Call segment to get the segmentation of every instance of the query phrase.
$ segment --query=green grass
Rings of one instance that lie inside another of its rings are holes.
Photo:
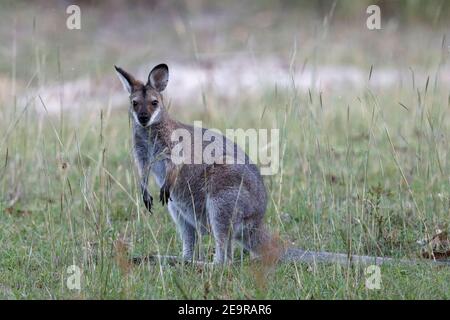
[[[125,108],[103,116],[99,112],[85,118],[90,121],[72,122],[68,116],[61,136],[58,119],[29,110],[14,114],[3,108],[3,138],[1,148],[1,232],[0,281],[5,295],[26,298],[306,298],[449,298],[448,280],[450,269],[425,266],[394,266],[382,268],[382,290],[366,290],[363,268],[348,268],[332,265],[327,266],[281,265],[272,270],[263,284],[255,276],[257,267],[246,259],[232,267],[200,270],[187,266],[178,267],[146,265],[127,267],[121,262],[125,256],[138,256],[156,252],[174,254],[180,252],[180,242],[166,209],[157,204],[153,216],[146,213],[139,199],[130,151],[130,130]],[[271,199],[266,219],[271,230],[299,247],[320,250],[415,258],[421,250],[415,242],[449,221],[449,179],[448,144],[449,122],[444,92],[434,92],[420,105],[414,104],[407,89],[398,95],[388,94],[374,98],[368,91],[361,93],[361,103],[354,103],[347,109],[331,96],[321,109],[316,96],[311,104],[307,95],[301,93],[296,101],[291,91],[266,96],[247,105],[239,105],[225,124],[219,125],[223,115],[217,112],[203,122],[211,126],[268,127],[275,118],[282,133],[282,146],[286,146],[280,174],[265,178]],[[66,288],[67,267],[73,264],[83,268],[82,290],[73,292]],[[210,259],[213,249],[208,237],[203,243]],[[263,102],[271,104],[261,121]],[[408,101],[406,110],[391,101]],[[151,185],[152,194],[157,194],[157,188]]]
[[[199,299],[257,298],[270,299],[448,299],[450,269],[422,264],[414,266],[395,265],[381,267],[382,283],[380,290],[367,290],[363,268],[332,265],[281,264],[267,271],[245,258],[232,266],[200,269],[191,266],[127,265],[126,258],[154,253],[175,254],[181,252],[181,244],[166,209],[156,202],[153,215],[148,214],[140,200],[131,152],[130,129],[126,108],[109,110],[107,95],[102,110],[93,107],[80,115],[65,113],[63,117],[47,115],[38,97],[28,106],[8,98],[0,101],[0,298],[33,299],[166,299],[194,298]],[[219,128],[280,128],[282,154],[280,173],[265,178],[270,198],[266,221],[271,231],[295,246],[307,249],[402,258],[418,258],[420,251],[417,241],[434,234],[437,228],[448,229],[450,206],[450,120],[449,89],[430,81],[430,85],[409,83],[382,90],[371,87],[370,81],[364,90],[304,92],[293,87],[284,89],[262,88],[260,96],[218,101],[212,96],[206,113],[202,105],[173,106],[172,113],[175,118],[191,123],[202,119],[205,126]],[[37,30],[22,31],[42,41],[36,44],[29,39],[18,39],[17,78],[26,84],[35,70],[40,70],[37,79],[59,81],[50,31],[38,27],[47,22],[38,19]],[[121,56],[121,50],[96,52],[86,44],[93,40],[82,33],[75,38],[54,40],[75,56],[74,64],[81,67],[73,73],[91,72],[101,77],[113,77],[109,65]],[[340,49],[342,56],[331,57],[324,37],[323,43],[305,42],[295,64],[300,68],[306,57],[318,50],[315,62],[354,63],[369,67],[373,60],[364,55],[365,44],[358,42],[356,52]],[[399,68],[420,63],[434,70],[443,59],[439,34],[437,44],[428,52],[409,52]],[[66,285],[69,265],[78,265],[82,270],[81,290],[70,291]],[[139,65],[151,50],[140,47],[129,58],[131,64]],[[213,253],[212,239],[206,236],[201,245],[209,260]],[[70,55],[62,59],[62,68],[70,80]],[[12,61],[2,56],[0,70],[10,70]],[[95,13],[88,13],[88,29],[96,25]],[[156,200],[158,192],[153,180],[150,187]],[[280,24],[275,26],[280,34],[289,34]],[[28,88],[22,86],[17,96],[27,93]],[[17,24],[25,29],[33,23]],[[125,36],[118,31],[116,35],[125,41]]]

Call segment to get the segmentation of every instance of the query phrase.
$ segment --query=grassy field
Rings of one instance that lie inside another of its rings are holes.
[[[142,264],[138,266],[128,264],[128,258],[152,253],[175,254],[181,252],[181,244],[166,208],[157,203],[151,216],[141,203],[131,151],[131,132],[126,103],[122,108],[110,108],[109,96],[101,97],[102,105],[75,111],[66,108],[61,114],[46,113],[44,100],[37,95],[24,99],[33,88],[43,88],[52,83],[69,82],[87,71],[98,79],[114,77],[111,67],[115,59],[139,67],[149,52],[151,62],[165,55],[167,50],[141,46],[128,57],[126,49],[135,39],[122,30],[111,34],[122,41],[110,55],[111,43],[88,45],[105,34],[80,33],[70,40],[57,38],[39,13],[33,24],[32,7],[15,8],[18,34],[11,27],[2,46],[0,68],[7,92],[0,97],[0,298],[21,299],[231,299],[450,299],[450,268],[434,267],[427,264],[382,266],[380,290],[366,289],[364,269],[356,266],[284,264],[267,270],[236,253],[236,265],[220,268]],[[372,45],[358,41],[365,31],[357,32],[354,56],[328,34],[339,32],[319,23],[320,42],[304,41],[296,57],[291,39],[278,39],[290,44],[275,52],[300,69],[306,58],[315,63],[356,64],[367,70],[367,82],[359,89],[341,91],[301,90],[294,83],[286,88],[262,87],[260,95],[221,100],[207,94],[207,106],[186,104],[171,107],[173,117],[189,123],[201,119],[205,126],[219,128],[279,128],[281,133],[281,168],[278,174],[265,177],[270,199],[266,219],[269,229],[289,244],[306,249],[402,258],[418,258],[421,249],[417,241],[434,235],[437,229],[448,230],[450,207],[450,98],[448,86],[434,80],[437,71],[445,67],[448,54],[441,42],[447,41],[439,31],[416,28],[429,40],[429,52],[406,52],[404,57],[386,58],[386,65],[427,70],[429,79],[412,80],[386,88],[372,87],[369,66],[384,66],[381,56],[371,52]],[[81,290],[69,290],[66,284],[71,264],[82,268]],[[100,30],[102,23],[94,9],[87,14],[87,30]],[[201,243],[209,260],[213,257],[213,240],[206,236]],[[193,56],[190,39],[180,43],[179,55]],[[210,51],[243,48],[227,39],[225,48],[218,46]],[[274,33],[287,34],[279,20],[275,16]],[[412,32],[405,35],[405,43],[410,44],[414,37]],[[338,48],[338,56],[327,55],[329,48]],[[150,188],[156,200],[158,191],[152,180]],[[393,53],[406,50],[393,45]],[[58,44],[64,54],[56,55]],[[260,51],[270,50],[265,42]],[[71,64],[80,66],[72,73]],[[10,87],[17,83],[16,92]]]

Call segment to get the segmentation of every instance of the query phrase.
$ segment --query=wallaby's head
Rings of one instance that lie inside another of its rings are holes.
[[[129,93],[130,101],[130,110],[136,123],[144,127],[147,127],[160,121],[164,107],[161,93],[165,88],[168,82],[168,66],[165,64],[159,64],[152,69],[145,84],[137,79],[129,73],[115,65],[116,72],[125,90]]]

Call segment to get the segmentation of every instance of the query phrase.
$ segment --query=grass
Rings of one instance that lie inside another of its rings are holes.
[[[137,256],[155,252],[175,254],[180,251],[180,243],[166,209],[156,205],[154,215],[147,214],[140,201],[130,151],[130,131],[125,109],[92,114],[87,121],[76,125],[67,120],[60,136],[58,118],[36,113],[29,109],[23,113],[1,114],[6,124],[14,125],[2,143],[1,202],[2,247],[0,282],[10,295],[19,298],[272,298],[449,298],[448,278],[450,269],[425,266],[410,267],[402,266],[382,267],[382,290],[366,290],[363,269],[334,266],[283,265],[276,268],[264,283],[255,282],[255,266],[245,259],[243,263],[224,269],[198,270],[192,267],[142,266],[130,267],[123,263],[124,255]],[[282,143],[286,148],[280,174],[266,178],[271,200],[267,214],[267,221],[273,231],[302,248],[401,257],[417,257],[419,250],[416,241],[448,222],[449,203],[448,118],[444,96],[437,91],[423,106],[410,104],[409,110],[388,102],[408,99],[407,91],[404,96],[386,96],[377,105],[368,92],[360,104],[347,108],[329,100],[321,109],[316,98],[311,105],[306,95],[299,96],[300,101],[288,104],[287,117],[283,116],[283,103],[273,95],[260,126],[264,127],[275,118],[284,133]],[[237,106],[236,114],[225,125],[258,123],[261,113],[242,115],[250,106],[255,112],[259,103],[255,101],[250,105]],[[66,288],[67,266],[77,264],[83,271],[81,292],[72,292]],[[218,114],[204,124],[218,125],[224,115]],[[212,248],[210,239],[206,239],[204,246],[211,256]],[[292,101],[292,91],[277,95]],[[152,184],[153,195],[158,190]]]
[[[267,273],[245,257],[233,267],[201,269],[188,266],[128,265],[127,258],[151,253],[174,254],[181,252],[181,245],[166,209],[156,203],[153,216],[146,212],[140,200],[131,152],[130,127],[126,109],[108,109],[108,97],[104,97],[104,107],[76,115],[66,112],[61,117],[45,113],[45,101],[35,97],[29,104],[3,99],[0,104],[0,298],[35,299],[174,299],[185,298],[206,299],[251,298],[276,299],[450,299],[449,269],[420,264],[416,266],[395,265],[381,267],[382,285],[380,291],[365,288],[364,268],[332,265],[278,265]],[[450,165],[449,156],[450,122],[448,89],[435,82],[405,84],[382,90],[372,87],[369,79],[364,89],[340,92],[316,91],[304,92],[296,88],[261,88],[261,95],[221,101],[211,98],[206,113],[203,106],[175,106],[172,113],[175,118],[189,122],[200,120],[210,128],[280,128],[282,158],[279,174],[265,178],[270,200],[266,220],[272,231],[288,242],[300,248],[371,255],[415,258],[421,253],[416,241],[434,234],[435,230],[448,228],[450,208]],[[66,285],[69,265],[78,265],[82,271],[81,290],[69,290]],[[441,61],[439,44],[431,53],[418,59],[435,70]],[[213,253],[212,238],[206,237],[201,244],[210,260]],[[45,73],[45,65],[40,65],[40,53],[31,48],[37,58],[31,65]],[[25,69],[27,59],[18,56],[19,70]],[[152,195],[158,195],[157,187],[151,182]],[[52,50],[47,42],[39,46],[43,50]],[[10,68],[3,58],[2,68]],[[107,76],[100,66],[99,75]],[[27,77],[19,72],[18,77]]]

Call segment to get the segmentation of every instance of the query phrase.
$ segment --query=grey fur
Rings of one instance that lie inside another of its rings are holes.
[[[164,90],[168,80],[168,69],[166,65],[157,65],[150,73],[148,82],[144,84],[120,68],[115,68],[126,91],[130,94],[134,157],[140,178],[140,184],[144,205],[151,211],[153,199],[147,188],[149,174],[153,175],[160,189],[160,200],[164,206],[167,202],[170,215],[176,224],[183,243],[183,259],[193,261],[195,244],[200,234],[212,232],[215,240],[214,263],[223,263],[231,260],[234,239],[241,242],[245,248],[254,255],[261,257],[267,263],[279,261],[297,261],[311,263],[317,262],[379,264],[394,263],[397,259],[351,255],[325,252],[312,252],[295,248],[286,248],[277,245],[275,239],[265,229],[263,221],[267,204],[267,195],[263,180],[256,165],[252,164],[247,156],[238,146],[218,133],[215,139],[223,139],[222,156],[242,160],[238,162],[244,164],[187,164],[175,166],[170,157],[173,144],[170,138],[173,131],[181,127],[193,134],[195,129],[170,118],[163,103],[160,91]],[[434,261],[433,264],[450,265],[450,261],[446,260],[441,262]],[[399,260],[400,263],[417,263],[417,260]],[[177,257],[168,257],[171,262]],[[206,147],[207,141],[202,146]]]
[[[211,232],[215,240],[214,263],[225,263],[232,259],[232,247],[233,239],[241,242],[245,248],[255,255],[259,255],[269,237],[264,228],[263,221],[267,204],[267,195],[263,180],[256,165],[251,163],[247,155],[233,142],[218,134],[216,138],[223,139],[222,157],[243,157],[243,164],[184,164],[176,166],[170,159],[170,151],[174,145],[170,138],[173,131],[181,127],[194,135],[194,127],[171,119],[158,92],[164,89],[168,79],[168,69],[166,65],[159,65],[153,69],[149,76],[149,80],[145,85],[121,69],[116,67],[121,80],[128,80],[132,89],[130,96],[131,101],[137,97],[139,105],[130,108],[132,121],[134,157],[141,181],[141,189],[144,202],[147,208],[151,210],[152,198],[147,188],[149,174],[152,174],[160,188],[160,200],[163,204],[168,203],[169,213],[176,224],[183,243],[183,259],[193,260],[195,244],[200,234]],[[139,122],[139,113],[145,119],[150,118],[158,111],[158,122],[145,126]],[[156,109],[149,111],[149,97],[157,95],[160,102]],[[149,113],[145,116],[145,107]],[[159,74],[152,74],[156,69]],[[207,141],[202,146],[206,147]]]

